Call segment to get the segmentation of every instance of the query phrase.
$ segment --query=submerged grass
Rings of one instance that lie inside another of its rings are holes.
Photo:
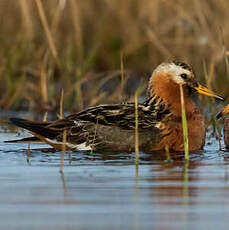
[[[189,185],[188,187],[189,179],[189,175],[188,171],[189,167],[189,161],[186,161],[184,165],[183,172],[183,184],[184,184],[183,188],[184,204],[186,204],[186,206],[189,202]]]

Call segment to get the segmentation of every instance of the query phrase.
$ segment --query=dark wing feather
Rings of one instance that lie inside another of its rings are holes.
[[[90,122],[102,125],[112,126],[116,126],[122,129],[135,129],[135,103],[128,103],[128,104],[124,104],[104,105],[92,107],[76,114],[70,116],[65,119],[69,120]],[[171,112],[166,108],[165,104],[156,97],[152,97],[144,103],[138,105],[138,123],[139,129],[145,129],[153,126],[162,120],[162,118]]]
[[[120,151],[127,148],[126,145],[130,149],[133,147],[135,131],[135,103],[130,103],[126,104],[108,105],[103,105],[90,108],[73,115],[68,116],[63,120],[57,121],[48,127],[53,128],[59,127],[66,119],[69,123],[71,120],[74,125],[67,129],[67,138],[69,142],[78,144],[86,142],[86,143],[94,146],[97,150],[106,148],[112,150],[117,146],[112,146],[112,143],[123,143],[123,139],[126,141],[125,146],[120,145]],[[161,129],[159,128],[161,120],[170,113],[165,104],[157,97],[152,97],[143,104],[138,104],[138,118],[139,138],[139,142],[143,147],[147,141],[148,144],[152,139],[151,146],[153,146],[154,142],[158,142],[161,137],[160,135]],[[62,131],[57,138],[58,140],[62,140]],[[67,128],[64,124],[63,127]]]
[[[125,138],[126,142],[123,147],[120,144],[120,149],[132,148],[134,142],[135,122],[136,118],[135,103],[128,103],[124,104],[104,105],[92,107],[73,115],[71,115],[63,119],[52,122],[47,122],[43,123],[30,121],[16,118],[12,118],[11,122],[18,126],[29,130],[42,136],[50,139],[54,139],[61,142],[63,138],[63,131],[67,130],[67,142],[77,144],[85,143],[103,148],[106,146],[112,148],[112,143],[118,143],[124,140]],[[145,141],[147,140],[160,138],[160,130],[159,125],[164,116],[167,116],[170,112],[162,101],[157,97],[151,97],[144,103],[138,105],[138,124],[140,140],[140,144],[144,145]]]

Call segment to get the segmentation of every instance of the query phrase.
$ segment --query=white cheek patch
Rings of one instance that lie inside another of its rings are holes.
[[[190,74],[190,71],[185,69],[180,66],[178,66],[173,63],[163,63],[157,67],[154,72],[164,72],[171,75],[172,80],[178,84],[182,84],[181,85],[185,84],[185,82],[180,75],[184,73],[188,75]]]
[[[185,74],[189,75],[190,73],[189,71],[184,69],[181,67],[174,64],[170,64],[172,65],[169,65],[169,70],[171,73],[171,74],[173,81],[177,83],[177,84],[181,84],[181,85],[185,84],[185,82],[181,76],[181,74]]]
[[[172,74],[172,78],[175,83],[176,81],[176,83],[181,85],[185,84],[184,80],[178,75]]]

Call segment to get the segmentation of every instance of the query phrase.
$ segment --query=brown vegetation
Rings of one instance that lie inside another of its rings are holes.
[[[199,79],[212,88],[228,97],[229,66],[228,62],[229,36],[229,19],[228,14],[229,0],[211,0],[207,1],[191,0],[101,0],[54,0],[50,1],[34,0],[0,0],[0,7],[0,40],[1,44],[0,53],[0,105],[2,109],[22,109],[35,108],[42,112],[51,110],[58,111],[61,89],[65,92],[64,109],[68,111],[78,110],[93,104],[117,102],[134,98],[134,91],[140,86],[143,93],[152,70],[161,62],[173,57],[188,61],[192,64]]]

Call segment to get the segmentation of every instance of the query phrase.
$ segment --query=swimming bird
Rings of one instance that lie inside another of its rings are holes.
[[[219,119],[224,116],[225,116],[224,120],[224,125],[223,132],[224,138],[224,142],[226,146],[226,148],[229,148],[229,116],[227,116],[225,115],[229,114],[229,104],[223,108],[222,111],[219,112],[216,116],[217,119]]]
[[[184,151],[181,111],[180,94],[180,85],[183,85],[189,140],[189,150],[195,150],[202,149],[205,143],[205,126],[203,117],[192,99],[192,95],[197,93],[223,100],[223,98],[210,90],[202,86],[196,81],[194,73],[190,65],[177,61],[173,61],[160,64],[153,72],[149,82],[149,98],[143,103],[138,105],[138,124],[139,150],[145,152],[168,149],[171,151]],[[135,104],[130,102],[129,103],[94,106],[82,111],[59,120],[48,122],[40,122],[17,118],[10,118],[10,122],[15,125],[28,130],[35,136],[56,149],[61,149],[63,144],[63,133],[66,132],[66,140],[65,145],[67,150],[81,150],[122,152],[131,152],[135,150],[135,123],[136,117]]]

